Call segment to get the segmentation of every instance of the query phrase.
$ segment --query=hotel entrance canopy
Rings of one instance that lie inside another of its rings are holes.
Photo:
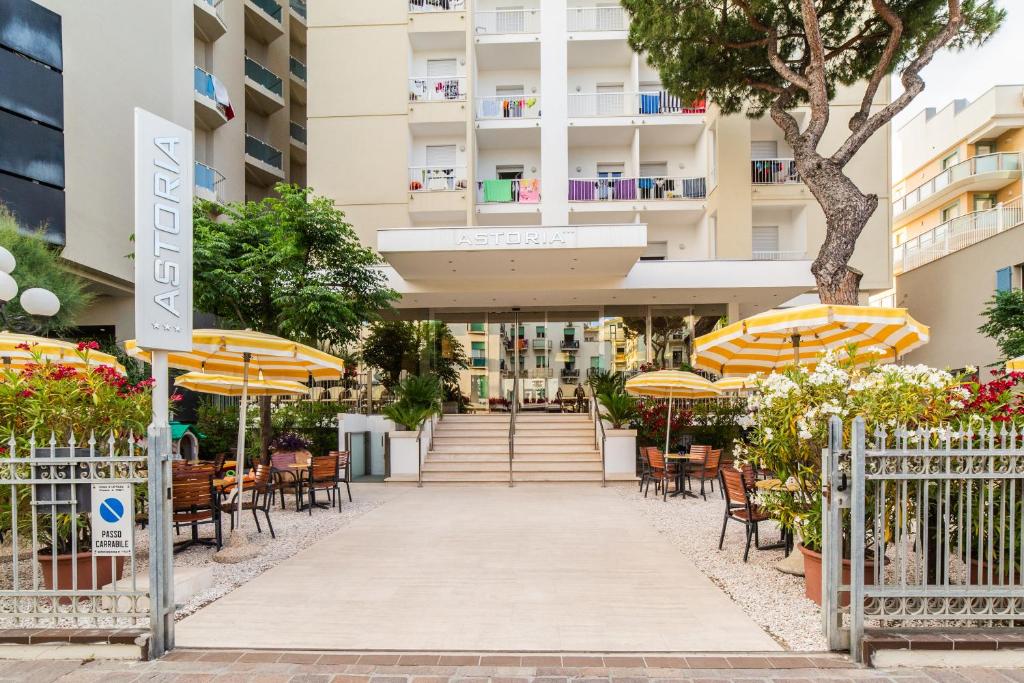
[[[497,279],[548,278],[568,277],[589,278],[627,275],[647,247],[647,227],[642,224],[620,224],[614,225],[529,226],[384,229],[377,232],[378,251],[404,280],[476,280],[478,285]]]

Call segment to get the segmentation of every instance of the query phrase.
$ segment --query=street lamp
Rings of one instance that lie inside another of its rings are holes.
[[[31,318],[47,318],[56,315],[60,309],[60,301],[54,293],[44,288],[34,287],[24,290],[21,294],[19,302],[25,313]],[[10,320],[7,315],[6,305],[18,295],[19,286],[10,273],[16,268],[16,260],[12,253],[4,247],[0,247],[0,314],[5,328],[10,328]],[[21,325],[26,329],[21,331],[37,332],[41,326],[35,322]]]

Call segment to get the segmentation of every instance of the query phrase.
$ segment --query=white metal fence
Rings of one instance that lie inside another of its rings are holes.
[[[80,442],[73,437],[59,441],[52,435],[45,441],[31,438],[25,443],[11,437],[0,460],[0,512],[3,558],[0,567],[0,627],[123,627],[148,623],[150,615],[148,578],[140,582],[146,571],[137,553],[136,516],[142,509],[147,482],[147,457],[132,435],[120,439],[91,437]],[[116,532],[100,529],[96,510],[107,523],[124,522]]]
[[[823,544],[823,605],[826,633],[834,649],[848,644],[852,655],[857,658],[866,622],[893,628],[946,625],[1003,625],[1024,620],[1024,433],[993,423],[976,423],[940,429],[877,431],[867,436],[863,417],[852,422],[849,451],[842,448],[843,424],[833,417],[830,444],[824,461]],[[840,570],[841,558],[850,558],[849,582],[843,580]],[[849,593],[849,607],[842,606],[841,594]]]
[[[466,9],[466,4],[465,0],[409,0],[409,12],[416,12],[451,11],[460,11]]]
[[[807,258],[806,252],[799,250],[761,250],[752,252],[752,260],[759,261],[781,261],[802,260]]]
[[[476,98],[476,118],[483,120],[508,119],[539,118],[541,114],[540,97],[532,95],[500,96],[485,96]]]
[[[706,103],[702,101],[692,102],[685,102],[680,98],[664,90],[652,90],[637,92],[612,92],[570,93],[568,99],[568,116],[573,117],[686,115],[700,115],[706,113]]]
[[[626,31],[629,26],[628,14],[624,8],[617,6],[590,6],[586,7],[567,7],[567,28],[569,32],[618,31]]]
[[[569,201],[578,202],[607,201],[660,200],[702,199],[706,197],[706,179],[702,177],[680,177],[650,176],[637,178],[633,177],[575,178],[569,180]]]
[[[409,190],[414,192],[449,191],[467,188],[466,171],[465,166],[419,166],[409,168]]]
[[[751,183],[756,184],[785,184],[801,182],[795,159],[779,158],[777,159],[759,159],[751,161]]]
[[[499,35],[533,33],[539,33],[541,24],[541,10],[537,8],[515,8],[490,11],[478,11],[474,13],[475,31],[477,35]]]
[[[409,79],[409,101],[462,101],[466,99],[466,78],[459,76],[451,77],[414,77]]]
[[[987,238],[1024,223],[1024,213],[1020,196],[1018,198],[990,209],[976,212],[954,218],[894,248],[893,253],[894,272],[898,274],[921,266],[954,252],[961,250]]]
[[[933,195],[954,183],[981,174],[1004,171],[1021,171],[1021,155],[1017,152],[1010,152],[977,156],[949,166],[920,186],[913,189],[893,202],[893,215],[901,214]]]

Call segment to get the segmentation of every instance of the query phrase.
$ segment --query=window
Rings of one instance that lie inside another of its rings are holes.
[[[454,168],[456,161],[456,145],[427,145],[425,152],[426,167]]]
[[[975,156],[980,156],[994,154],[996,151],[996,141],[980,141],[975,144]]]
[[[940,221],[944,223],[957,217],[960,215],[960,204],[957,202],[942,209],[940,213]]]
[[[640,164],[640,177],[647,178],[662,178],[668,176],[667,169],[667,162],[648,162]]]
[[[714,188],[717,184],[717,157],[716,134],[714,130],[708,131],[708,178],[710,188]]]
[[[941,164],[941,168],[945,170],[959,162],[959,150],[957,150],[948,155],[942,159]]]
[[[601,369],[601,356],[590,356],[590,368],[597,369]]]
[[[596,88],[597,92],[597,115],[612,116],[617,116],[626,115],[623,92],[624,88],[622,83],[615,84],[598,84]]]
[[[1012,267],[1005,267],[996,271],[996,291],[1001,292],[1010,291],[1013,287],[1013,271]]]
[[[535,329],[535,334],[536,338],[541,339],[545,338],[546,331],[544,326],[538,325]]]
[[[524,94],[524,86],[520,85],[516,85],[514,86],[497,86],[495,89],[495,95],[498,97],[505,97],[507,98],[523,96]]]
[[[521,180],[523,177],[524,169],[524,165],[500,165],[496,167],[496,174],[498,179],[505,180]]]
[[[427,76],[430,78],[451,78],[457,76],[457,59],[429,59],[427,62]]]
[[[472,378],[472,387],[471,391],[473,401],[480,403],[484,403],[488,400],[487,381],[487,375],[480,375]]]
[[[546,354],[543,354],[535,356],[535,367],[538,369],[548,368],[548,360]]]
[[[976,193],[973,197],[973,211],[985,211],[994,208],[996,204],[996,197],[995,193]]]
[[[778,226],[752,226],[752,249],[753,253],[774,252],[779,252],[779,230]]]
[[[646,249],[640,257],[640,261],[664,261],[667,257],[667,242],[663,241],[658,242],[649,242]]]
[[[779,158],[778,149],[778,142],[774,140],[767,141],[751,141],[751,160],[775,159]]]

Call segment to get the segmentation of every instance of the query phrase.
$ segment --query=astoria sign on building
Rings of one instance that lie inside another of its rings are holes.
[[[140,347],[152,350],[192,350],[192,255],[193,147],[191,131],[144,110],[135,108],[135,313],[136,335]]]
[[[530,248],[571,248],[576,246],[576,229],[561,227],[509,229],[470,229],[455,231],[456,249],[511,248],[515,249]]]

